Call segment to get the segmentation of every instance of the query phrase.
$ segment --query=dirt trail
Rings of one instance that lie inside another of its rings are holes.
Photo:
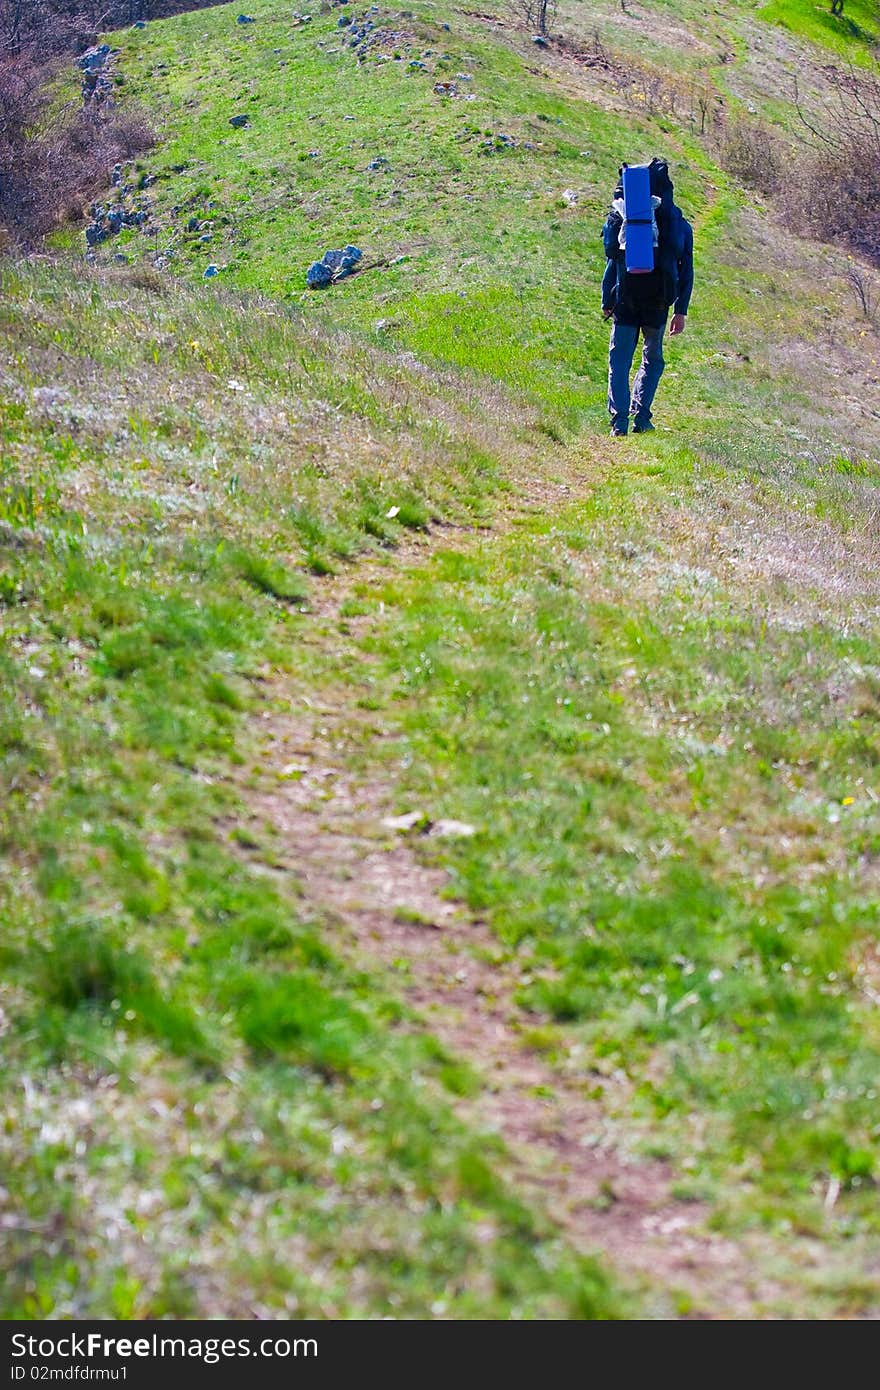
[[[349,706],[310,708],[316,697],[281,677],[268,693],[276,711],[263,717],[260,754],[264,777],[245,794],[255,818],[276,831],[279,867],[292,875],[305,898],[337,932],[336,948],[392,987],[450,1052],[469,1063],[485,1080],[478,1094],[455,1104],[462,1117],[478,1130],[498,1132],[510,1153],[507,1176],[518,1190],[542,1207],[577,1248],[606,1257],[623,1276],[654,1291],[654,1305],[661,1314],[676,1313],[676,1291],[685,1294],[691,1315],[755,1317],[781,1290],[763,1281],[743,1247],[705,1230],[703,1206],[671,1195],[673,1176],[665,1164],[631,1153],[625,1123],[611,1117],[625,1110],[627,1080],[621,1076],[598,1076],[579,1069],[577,1056],[553,1060],[523,1044],[522,1031],[529,1021],[514,1000],[523,979],[514,959],[506,959],[490,929],[444,895],[446,872],[421,861],[414,836],[397,833],[382,824],[391,811],[391,788],[354,779],[346,769],[348,754],[373,735],[359,711]],[[340,637],[341,608],[354,583],[388,580],[388,564],[365,560],[351,575],[322,583],[313,608],[314,632],[305,640],[354,644],[351,627],[366,627],[371,619],[345,620],[350,634]],[[393,556],[393,572],[427,561],[434,543],[431,537],[412,540]],[[569,486],[544,484],[526,505],[543,509],[553,500],[574,500]],[[613,1104],[587,1097],[598,1081]]]

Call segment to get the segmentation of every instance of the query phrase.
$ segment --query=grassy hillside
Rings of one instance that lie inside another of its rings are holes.
[[[497,39],[484,23],[432,8],[364,12],[378,28],[362,62],[337,24],[351,9],[336,5],[301,25],[269,4],[254,9],[256,24],[241,27],[225,6],[124,37],[122,58],[130,92],[159,114],[170,136],[150,166],[161,248],[172,249],[174,270],[197,278],[211,261],[221,265],[223,280],[300,301],[309,319],[330,319],[416,352],[481,371],[535,394],[559,424],[575,425],[601,400],[602,335],[597,326],[595,282],[602,269],[594,216],[623,153],[653,138],[647,123],[628,119],[624,139],[603,112],[545,78],[525,38]],[[305,270],[327,247],[360,245],[368,262],[393,261],[320,295],[305,293]],[[675,141],[682,195],[698,217],[717,191],[705,184],[702,154],[681,137]],[[452,81],[458,94],[444,97],[434,87]],[[228,120],[247,115],[248,127],[234,130]],[[569,188],[580,203],[566,203]]]
[[[728,3],[710,20],[683,2],[620,17],[572,2],[561,15],[571,45],[537,50],[528,32],[440,5],[366,12],[382,36],[358,60],[333,5],[304,21],[260,0],[248,26],[226,5],[118,34],[123,93],[150,106],[163,137],[146,164],[128,172],[154,230],[115,237],[84,268],[80,252],[4,267],[0,331],[0,666],[3,754],[1,908],[5,1316],[597,1317],[648,1314],[876,1314],[877,845],[879,340],[852,300],[840,251],[794,241],[719,168],[693,117],[699,89],[777,117],[788,47],[757,64],[754,38],[786,15]],[[652,438],[606,441],[598,227],[619,160],[666,151],[696,233],[698,283],[687,333],[671,345]],[[352,241],[375,266],[320,293],[304,288],[309,261]],[[619,78],[633,49],[678,95],[648,100]],[[475,1028],[497,1022],[491,1073]],[[803,25],[797,53],[827,61]]]
[[[282,296],[312,321],[332,321],[389,346],[489,375],[529,395],[551,432],[566,434],[603,418],[606,334],[597,308],[602,249],[597,232],[619,162],[662,150],[673,160],[678,196],[695,224],[701,277],[699,310],[673,364],[676,384],[669,393],[693,430],[703,423],[707,355],[773,351],[773,344],[821,334],[846,293],[834,280],[845,257],[799,256],[792,266],[772,229],[750,226],[736,189],[712,162],[710,141],[695,136],[693,75],[657,68],[677,91],[679,119],[645,110],[645,101],[619,81],[631,59],[625,48],[607,49],[608,68],[595,68],[565,54],[536,50],[528,34],[435,8],[363,11],[377,27],[361,63],[337,25],[345,6],[333,6],[304,25],[268,4],[244,27],[222,6],[119,37],[128,91],[156,114],[168,136],[144,168],[156,232],[152,241],[126,232],[101,254],[167,255],[176,274],[199,280],[210,263],[222,268],[215,282]],[[350,243],[362,247],[366,263],[389,261],[320,293],[305,290],[305,270],[326,248]],[[755,299],[763,294],[770,310],[756,323]],[[438,95],[435,84],[452,81],[459,95]],[[692,54],[706,83],[705,53]],[[228,126],[236,114],[248,117],[246,129]],[[584,16],[571,14],[575,36]]]
[[[324,940],[319,912],[278,869],[277,852],[240,827],[241,782],[249,777],[248,726],[261,721],[268,669],[298,669],[310,578],[435,518],[467,524],[498,485],[498,460],[485,448],[485,415],[516,457],[516,431],[503,435],[504,400],[464,393],[453,377],[425,386],[415,369],[302,328],[271,305],[194,303],[188,295],[122,276],[99,280],[39,267],[4,270],[3,534],[3,1009],[5,1054],[4,1201],[13,1214],[4,1248],[6,1316],[362,1315],[389,1308],[406,1317],[440,1304],[450,1316],[590,1316],[617,1307],[595,1267],[571,1254],[492,1175],[487,1148],[450,1116],[448,1099],[473,1086],[466,1059],[447,1057],[378,982],[346,966]],[[369,385],[380,373],[389,402],[371,404]],[[211,364],[192,360],[202,342]]]
[[[795,0],[773,0],[761,12],[761,17],[771,23],[776,23],[857,63],[868,61],[880,38],[880,17],[875,6],[868,0],[846,0],[843,15],[832,15],[830,4],[800,3]]]

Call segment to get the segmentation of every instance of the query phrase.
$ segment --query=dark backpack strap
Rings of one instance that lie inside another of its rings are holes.
[[[612,208],[603,226],[603,243],[606,256],[609,260],[619,254],[619,234],[622,223],[620,215]]]

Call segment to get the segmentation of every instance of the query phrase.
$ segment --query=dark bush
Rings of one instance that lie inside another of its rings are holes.
[[[738,119],[730,122],[723,128],[718,137],[718,156],[722,167],[740,182],[766,196],[776,193],[781,185],[784,166],[785,150],[777,136],[760,123]]]
[[[99,188],[106,187],[113,164],[133,157],[154,143],[147,122],[137,113],[70,108],[49,116],[49,85],[55,69],[51,63],[37,64],[28,53],[0,60],[0,225],[13,242],[28,246],[67,219],[80,217],[85,206]]]
[[[139,21],[154,19],[215,4],[223,0],[0,0],[0,51],[13,56],[37,49],[43,59],[58,54],[76,53],[95,42],[99,31],[107,32]]]
[[[69,109],[49,118],[49,85],[58,65],[97,42],[98,32],[207,6],[219,0],[0,0],[0,249],[7,244],[29,245],[68,218],[81,216],[84,207],[107,182],[113,164],[130,158],[153,144],[147,121],[133,113],[119,114],[110,102],[100,108],[94,101],[84,110]]]
[[[880,185],[880,152],[852,147],[847,151],[825,151],[803,159],[785,201],[786,219],[793,228],[826,242],[838,243],[880,266],[880,207],[877,202]]]
[[[726,124],[716,139],[718,161],[739,182],[777,200],[785,222],[797,233],[837,245],[880,266],[880,66],[873,69],[825,69],[829,89],[820,118],[803,111],[796,91],[795,98],[808,139],[798,153],[794,153],[770,130],[755,120],[735,119]]]
[[[872,69],[832,69],[827,73],[832,88],[820,122],[800,111],[810,142],[786,187],[783,203],[786,219],[793,228],[821,240],[836,243],[880,265],[880,66]]]

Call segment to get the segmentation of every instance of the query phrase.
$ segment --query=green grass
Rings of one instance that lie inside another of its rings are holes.
[[[768,22],[780,24],[793,32],[858,63],[869,62],[880,35],[880,27],[876,7],[868,0],[845,0],[844,13],[839,16],[832,15],[830,4],[815,3],[815,0],[771,0],[770,4],[763,6],[759,12],[762,19]]]
[[[362,676],[400,732],[385,748],[389,765],[401,769],[399,803],[473,823],[479,833],[443,852],[452,892],[489,921],[527,979],[519,998],[525,1013],[555,1026],[553,1048],[580,1054],[585,1079],[611,1071],[628,1077],[626,1120],[651,1152],[664,1152],[712,1193],[716,1222],[737,1233],[753,1223],[822,1235],[830,1252],[875,1228],[877,1026],[862,985],[879,937],[880,894],[860,873],[876,842],[877,729],[873,677],[852,680],[837,707],[829,694],[844,673],[873,669],[878,632],[869,612],[848,632],[835,609],[794,625],[787,616],[799,583],[766,588],[758,572],[742,586],[723,581],[724,561],[708,552],[699,535],[700,494],[725,488],[725,475],[683,450],[660,447],[628,459],[585,503],[534,523],[512,541],[488,542],[465,557],[450,551],[383,593],[387,617],[367,643],[375,665]],[[737,488],[734,509],[756,491],[769,514],[786,515],[793,499],[757,481]],[[822,1206],[832,1178],[844,1194],[831,1217]],[[801,525],[809,533],[814,499],[806,499]]]
[[[267,304],[195,303],[188,294],[37,266],[5,267],[2,333],[16,376],[0,402],[2,805],[0,812],[4,1069],[2,1145],[5,1201],[16,1215],[4,1246],[4,1316],[328,1316],[610,1316],[625,1307],[603,1271],[570,1251],[485,1165],[492,1148],[453,1118],[449,1101],[471,1085],[462,1064],[409,1022],[382,984],[343,965],[275,862],[272,843],[244,832],[235,778],[246,777],[248,722],[259,714],[265,664],[297,667],[316,553],[345,557],[384,546],[436,514],[464,524],[481,515],[500,480],[479,408],[452,399],[456,383],[441,378],[410,395],[410,369],[342,339],[325,339]],[[373,400],[365,383],[377,371],[389,387],[385,403]]]

